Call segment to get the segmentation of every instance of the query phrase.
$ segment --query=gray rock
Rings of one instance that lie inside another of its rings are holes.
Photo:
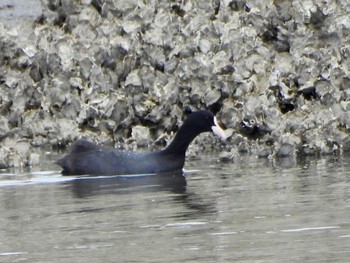
[[[214,111],[223,124],[232,131],[226,143],[228,154],[235,155],[242,152],[262,157],[304,154],[321,154],[340,153],[349,149],[349,130],[350,124],[348,98],[350,52],[347,41],[350,32],[349,7],[344,2],[323,4],[316,1],[246,1],[187,2],[170,4],[163,2],[122,1],[116,5],[112,0],[74,1],[51,1],[43,0],[43,16],[37,22],[0,25],[0,117],[0,138],[8,144],[1,162],[14,165],[27,165],[37,160],[35,156],[26,155],[13,160],[10,154],[15,147],[10,141],[15,142],[26,139],[29,146],[34,145],[65,146],[82,137],[98,142],[129,143],[135,145],[146,146],[158,138],[165,138],[178,129],[187,112],[205,108]],[[242,136],[237,128],[246,116],[251,116],[260,127],[266,127],[267,132],[258,137]],[[204,137],[193,146],[193,154],[201,150],[210,150],[208,137]],[[148,130],[147,137],[134,139],[132,133],[134,126]]]
[[[147,146],[149,143],[151,137],[150,134],[150,130],[146,127],[138,125],[132,128],[131,137],[135,140],[137,145],[140,146]]]
[[[277,156],[280,157],[285,157],[293,155],[295,151],[295,147],[292,145],[285,143],[281,145],[277,152]]]

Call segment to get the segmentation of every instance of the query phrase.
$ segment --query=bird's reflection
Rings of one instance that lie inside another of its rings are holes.
[[[119,176],[97,177],[85,177],[79,178],[70,182],[72,191],[75,197],[82,198],[89,197],[97,195],[130,193],[134,191],[141,192],[139,191],[150,192],[160,190],[167,190],[176,193],[183,193],[186,189],[186,180],[182,172],[174,172],[176,173],[162,174],[131,176]]]
[[[172,196],[174,202],[183,203],[187,207],[185,215],[187,218],[197,214],[202,214],[213,213],[216,209],[216,202],[210,202],[207,198],[204,202],[201,197],[192,191],[188,191],[186,177],[182,171],[174,173],[150,175],[126,177],[117,176],[99,177],[83,177],[69,182],[69,187],[75,198],[89,198],[94,196],[114,194],[117,195],[132,194],[134,193],[161,192],[167,191],[176,194]]]

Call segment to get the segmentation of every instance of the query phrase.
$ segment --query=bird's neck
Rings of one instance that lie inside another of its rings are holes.
[[[189,145],[199,133],[199,132],[194,131],[196,130],[189,126],[191,125],[185,123],[178,131],[175,136],[173,140],[168,147],[163,150],[166,152],[172,154],[181,155],[185,155],[187,149]]]

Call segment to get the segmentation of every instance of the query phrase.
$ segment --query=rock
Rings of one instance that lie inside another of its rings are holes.
[[[277,154],[278,157],[285,157],[293,155],[295,151],[295,147],[292,145],[285,143],[286,144],[282,144],[280,148],[278,149]]]
[[[211,106],[212,105],[217,102],[221,98],[221,94],[220,91],[216,90],[209,90],[205,95],[204,101],[207,107]]]
[[[0,146],[0,169],[5,169],[11,166],[11,153],[9,149],[2,146]]]
[[[0,24],[0,138],[9,150],[3,150],[4,158],[0,162],[14,165],[29,165],[38,161],[36,156],[18,154],[15,145],[8,142],[27,141],[29,146],[65,146],[82,137],[99,142],[129,143],[146,147],[159,137],[164,138],[177,130],[187,112],[202,109],[212,110],[230,132],[226,144],[229,154],[246,153],[261,157],[306,154],[322,154],[339,153],[348,149],[350,123],[348,97],[350,52],[347,41],[350,32],[349,7],[343,3],[308,1],[227,1],[199,2],[189,1],[170,4],[160,2],[126,1],[116,4],[111,0],[45,1],[41,17],[35,23]],[[196,141],[192,151],[209,150],[208,143]],[[143,137],[137,132],[143,130],[147,136]]]
[[[137,145],[140,146],[147,146],[149,142],[151,137],[150,134],[150,130],[146,127],[138,125],[132,128],[131,137],[135,140]]]
[[[126,78],[125,84],[123,85],[127,86],[130,85],[137,86],[141,86],[142,83],[141,80],[139,73],[139,71],[137,70],[133,70],[135,71],[130,72]]]
[[[30,166],[39,165],[40,163],[40,161],[41,155],[37,153],[30,153],[29,156],[28,163]]]

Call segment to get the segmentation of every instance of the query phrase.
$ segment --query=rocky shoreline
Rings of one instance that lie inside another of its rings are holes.
[[[0,24],[0,123],[0,167],[35,165],[40,161],[40,151],[43,147],[64,148],[79,138],[123,148],[164,146],[183,121],[187,114],[198,109],[208,109],[215,113],[227,129],[228,140],[212,148],[213,137],[202,135],[191,148],[192,153],[202,150],[221,150],[222,160],[229,160],[244,153],[262,157],[301,155],[340,154],[350,150],[350,111],[349,67],[350,5],[346,1],[286,0],[264,1],[260,0],[244,1],[138,1],[86,0],[77,2],[65,0],[42,0],[43,14],[34,21],[10,25]]]

